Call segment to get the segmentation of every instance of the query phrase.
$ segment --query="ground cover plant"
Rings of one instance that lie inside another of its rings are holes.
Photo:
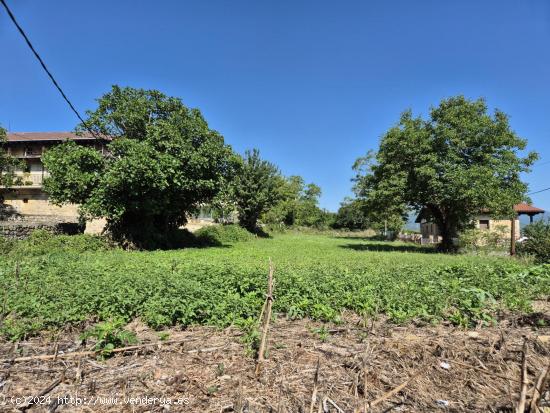
[[[526,239],[517,245],[518,254],[525,256],[530,256],[534,258],[536,262],[543,263],[550,263],[550,220],[548,221],[539,221],[526,226],[522,232]]]
[[[501,309],[529,312],[532,299],[548,297],[550,290],[550,265],[528,265],[508,258],[437,254],[431,249],[411,244],[368,241],[355,237],[285,233],[270,238],[228,243],[217,247],[162,251],[125,251],[118,249],[104,249],[86,252],[78,249],[30,249],[25,256],[4,255],[0,259],[0,284],[1,334],[14,340],[40,330],[91,321],[130,320],[138,317],[150,326],[159,329],[165,326],[203,324],[222,326],[234,324],[246,327],[257,320],[265,295],[268,257],[275,262],[275,292],[274,313],[294,318],[309,317],[319,320],[338,320],[342,310],[349,310],[366,317],[382,313],[398,324],[412,319],[427,322],[449,321],[463,326],[493,322]]]

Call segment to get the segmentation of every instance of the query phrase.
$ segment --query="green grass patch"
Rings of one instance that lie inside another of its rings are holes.
[[[532,299],[550,295],[550,265],[529,266],[507,258],[436,254],[430,249],[409,244],[366,241],[362,239],[298,234],[282,234],[270,239],[254,239],[244,242],[238,241],[218,247],[146,252],[101,248],[85,252],[68,248],[36,250],[26,256],[3,256],[0,260],[0,284],[1,334],[14,340],[40,330],[86,321],[130,320],[139,317],[150,326],[159,329],[174,325],[208,324],[222,327],[233,324],[247,326],[257,319],[265,296],[269,256],[275,265],[275,294],[274,311],[293,318],[310,317],[319,320],[337,321],[342,310],[350,310],[364,316],[384,314],[398,324],[412,319],[434,322],[445,320],[464,326],[482,322],[492,322],[499,310],[505,309],[529,312]]]

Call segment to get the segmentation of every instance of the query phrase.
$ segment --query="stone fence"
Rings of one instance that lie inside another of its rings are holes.
[[[66,217],[46,216],[34,216],[28,215],[22,216],[16,215],[12,215],[8,217],[4,216],[0,223],[0,236],[12,239],[24,239],[30,236],[33,231],[40,229],[46,230],[56,234],[75,234],[83,232],[82,226],[77,221]]]

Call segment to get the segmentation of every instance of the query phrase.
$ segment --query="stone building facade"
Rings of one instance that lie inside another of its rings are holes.
[[[40,228],[53,228],[55,232],[59,232],[61,228],[65,228],[62,223],[73,224],[78,222],[78,205],[73,204],[58,206],[51,203],[43,189],[43,181],[49,175],[42,162],[42,155],[48,148],[68,140],[74,141],[78,144],[94,147],[101,152],[105,152],[108,139],[98,139],[90,134],[77,134],[70,132],[9,132],[3,148],[10,154],[24,162],[24,166],[16,171],[16,175],[21,178],[21,184],[6,188],[0,188],[0,192],[3,198],[3,212],[0,212],[0,235],[10,236],[15,233],[19,239],[29,232],[31,227]],[[194,215],[189,217],[186,228],[193,231],[202,227],[214,224],[210,208],[203,207]],[[86,222],[84,232],[97,235],[103,231],[106,222],[103,218]]]
[[[15,170],[16,176],[21,177],[21,182],[9,188],[1,188],[1,192],[5,209],[13,216],[17,216],[17,219],[9,219],[2,224],[5,228],[3,232],[7,234],[10,226],[29,227],[36,226],[41,228],[50,226],[59,227],[63,223],[74,223],[78,221],[78,206],[73,204],[57,206],[49,202],[48,196],[43,189],[43,180],[49,175],[42,162],[42,155],[49,148],[64,141],[71,140],[83,145],[91,146],[103,152],[107,141],[103,139],[98,139],[89,134],[78,135],[71,132],[9,132],[3,147],[10,155],[19,159],[23,162],[23,167]],[[88,232],[96,233],[101,231],[103,227],[102,223],[92,222],[88,226]]]
[[[512,220],[514,227],[514,235],[515,239],[521,238],[519,215],[528,215],[533,223],[533,217],[546,211],[524,203],[514,205],[514,210],[517,216],[513,219],[496,219],[485,213],[481,213],[475,217],[472,223],[475,228],[485,231],[500,231],[506,238],[511,238],[512,230]],[[417,217],[416,222],[420,224],[421,236],[421,244],[429,244],[441,242],[441,234],[437,225],[431,218],[427,210],[423,209]]]

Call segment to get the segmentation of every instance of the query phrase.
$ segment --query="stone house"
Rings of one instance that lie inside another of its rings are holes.
[[[493,231],[500,230],[509,238],[511,238],[512,228],[512,219],[495,219],[486,213],[481,213],[473,219],[474,227],[481,230]],[[426,209],[422,209],[416,219],[415,222],[420,224],[421,236],[421,243],[426,244],[437,243],[441,241],[440,231],[436,223],[434,223]],[[520,238],[520,226],[519,215],[529,215],[531,223],[535,215],[544,213],[545,211],[541,209],[525,203],[521,203],[514,206],[514,209],[517,214],[513,221],[515,226],[514,233],[516,239]]]
[[[3,210],[10,209],[13,214],[35,226],[44,227],[56,225],[60,223],[74,223],[78,221],[78,205],[73,204],[57,206],[49,202],[48,196],[43,189],[43,180],[49,175],[42,162],[42,155],[48,148],[68,140],[74,141],[78,144],[93,147],[104,153],[109,139],[105,138],[97,138],[89,134],[84,133],[78,135],[71,132],[9,132],[3,149],[13,156],[23,161],[24,166],[15,171],[16,175],[21,178],[21,183],[8,188],[0,188],[0,192],[3,197]],[[213,225],[211,209],[202,206],[197,214],[189,217],[189,222],[185,227],[192,231],[207,225]],[[105,225],[105,220],[97,219],[86,223],[85,233],[100,233]],[[1,213],[0,221],[7,219],[5,213]],[[4,232],[0,228],[0,233]]]
[[[19,216],[26,217],[28,221],[55,222],[76,222],[78,218],[78,206],[73,204],[60,206],[56,206],[49,202],[48,196],[43,189],[43,180],[49,175],[42,162],[42,154],[49,148],[64,141],[71,140],[79,144],[93,147],[102,152],[105,150],[105,146],[108,140],[103,138],[96,138],[89,134],[77,134],[70,132],[9,132],[6,137],[6,141],[3,145],[8,154],[19,159],[23,162],[23,167],[15,170],[16,176],[21,178],[21,182],[9,188],[2,188],[3,205]],[[103,223],[91,222],[87,227],[88,232],[99,232],[103,227]],[[94,229],[98,224],[100,228]]]

